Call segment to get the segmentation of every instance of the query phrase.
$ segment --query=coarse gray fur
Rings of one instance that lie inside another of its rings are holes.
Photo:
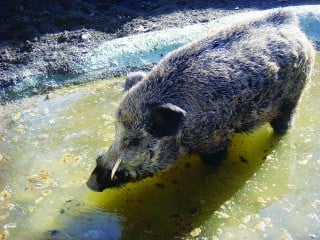
[[[314,60],[314,49],[304,34],[300,31],[295,14],[288,10],[278,10],[255,19],[251,19],[214,30],[209,36],[187,45],[169,54],[146,75],[142,80],[127,91],[117,111],[116,135],[114,143],[107,152],[98,157],[97,165],[88,182],[90,189],[101,191],[108,187],[118,186],[131,181],[136,181],[152,175],[159,171],[173,166],[181,155],[192,152],[198,154],[206,161],[214,161],[224,157],[231,137],[235,132],[246,132],[269,121],[277,134],[285,133],[289,126],[290,120],[306,82],[310,75]],[[113,171],[116,175],[110,176],[117,159],[121,159],[120,165]]]

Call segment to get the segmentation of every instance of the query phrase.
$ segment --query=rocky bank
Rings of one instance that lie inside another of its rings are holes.
[[[100,0],[95,1],[75,0],[42,1],[38,0],[31,1],[19,0],[2,0],[0,6],[0,89],[4,90],[24,81],[28,81],[28,77],[33,75],[56,76],[73,75],[82,74],[77,67],[79,62],[83,61],[83,54],[90,52],[104,40],[113,39],[134,34],[176,27],[180,27],[196,23],[206,22],[220,18],[224,16],[246,11],[264,9],[269,9],[277,7],[313,4],[319,4],[320,0],[308,0],[304,1],[294,0],[279,0],[263,1],[255,0],[251,1],[241,0],[236,1],[230,0],[197,1],[183,0],[168,1],[164,0],[155,1],[113,0],[106,1]],[[43,82],[40,91],[36,88],[30,89],[30,94],[47,92],[60,85]],[[2,103],[10,100],[10,97],[2,98]]]

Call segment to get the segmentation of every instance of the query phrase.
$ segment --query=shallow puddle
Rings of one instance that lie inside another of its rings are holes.
[[[122,96],[123,79],[112,79],[58,90],[47,96],[34,97],[0,107],[0,239],[48,239],[171,239],[175,238],[200,239],[320,239],[320,180],[319,176],[320,162],[320,70],[320,57],[318,53],[316,71],[309,88],[305,92],[295,115],[293,127],[284,137],[276,137],[268,124],[251,134],[235,136],[227,158],[219,168],[204,165],[197,156],[191,156],[180,160],[178,165],[169,171],[137,183],[127,185],[119,189],[107,190],[102,193],[94,193],[87,189],[85,183],[95,165],[95,156],[111,144],[114,134],[114,111]]]

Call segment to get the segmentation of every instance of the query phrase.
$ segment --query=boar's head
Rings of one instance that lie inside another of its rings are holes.
[[[180,145],[180,138],[182,125],[187,112],[178,106],[171,103],[165,103],[149,102],[144,100],[136,95],[131,94],[127,94],[121,103],[117,111],[116,118],[116,133],[114,142],[107,152],[99,156],[96,161],[96,166],[91,175],[87,183],[88,187],[95,191],[102,191],[106,188],[117,187],[129,182],[137,181],[153,175],[157,172],[168,168],[173,165],[179,157],[180,153],[183,149]]]

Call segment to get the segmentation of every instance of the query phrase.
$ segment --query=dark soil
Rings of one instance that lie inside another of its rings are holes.
[[[81,60],[81,54],[89,51],[103,40],[116,38],[137,33],[182,26],[201,22],[205,22],[242,11],[272,8],[293,5],[319,4],[320,0],[268,0],[264,1],[258,0],[249,1],[245,0],[216,0],[206,1],[176,0],[172,1],[166,0],[153,1],[115,0],[98,0],[94,1],[84,0],[59,0],[55,1],[27,0],[1,0],[0,8],[0,90],[22,81],[26,78],[22,71],[27,67],[32,70],[31,75],[39,73],[48,74],[77,74],[76,63]]]

